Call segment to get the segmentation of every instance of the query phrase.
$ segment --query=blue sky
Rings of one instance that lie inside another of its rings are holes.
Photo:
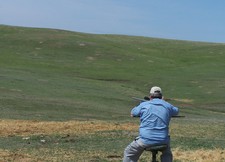
[[[105,34],[116,34],[142,36],[182,40],[186,40],[210,42],[216,42],[225,43],[225,11],[224,13],[225,4],[225,0],[143,0],[0,0],[0,24],[31,27],[52,28],[69,30],[88,33]]]

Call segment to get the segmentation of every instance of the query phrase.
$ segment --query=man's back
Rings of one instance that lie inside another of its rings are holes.
[[[168,143],[169,139],[168,135],[169,133],[169,124],[171,117],[171,116],[179,114],[178,113],[178,108],[175,107],[165,101],[161,99],[153,99],[150,101],[144,102],[132,109],[131,114],[134,116],[140,117],[140,122],[141,120],[139,131],[139,135],[145,144],[155,144]]]

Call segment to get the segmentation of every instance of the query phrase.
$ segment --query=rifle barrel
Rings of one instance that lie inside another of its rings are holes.
[[[172,118],[179,118],[184,117],[186,116],[177,115],[176,116],[172,116]]]

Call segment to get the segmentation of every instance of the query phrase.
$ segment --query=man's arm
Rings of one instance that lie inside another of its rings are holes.
[[[172,112],[171,110],[171,116],[175,116],[179,114],[179,109],[176,107],[172,105],[171,104],[171,108]]]
[[[146,102],[143,102],[141,103],[137,106],[132,109],[131,112],[131,117],[140,117],[141,113],[141,110],[144,104],[145,106]]]

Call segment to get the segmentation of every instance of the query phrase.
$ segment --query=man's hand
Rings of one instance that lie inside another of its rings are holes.
[[[144,100],[149,101],[150,99],[147,95],[146,97],[145,95]]]

